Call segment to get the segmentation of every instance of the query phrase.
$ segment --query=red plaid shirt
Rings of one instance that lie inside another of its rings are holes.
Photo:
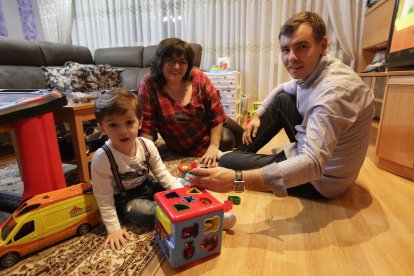
[[[177,103],[168,95],[163,86],[155,83],[151,78],[149,73],[145,75],[139,86],[138,96],[143,108],[143,122],[141,132],[149,135],[153,135],[158,131],[164,140],[169,149],[180,155],[187,156],[202,156],[206,151],[210,143],[210,132],[211,128],[225,122],[227,118],[220,101],[221,99],[220,94],[205,74],[199,69],[193,68],[191,72],[192,78],[192,96],[188,105],[184,106]]]

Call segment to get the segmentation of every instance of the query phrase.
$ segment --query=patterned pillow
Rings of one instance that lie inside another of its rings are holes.
[[[114,68],[109,65],[99,65],[81,64],[71,61],[67,61],[63,67],[42,67],[46,81],[48,87],[64,91],[89,92],[102,90],[120,86],[120,72],[122,72],[123,68]]]

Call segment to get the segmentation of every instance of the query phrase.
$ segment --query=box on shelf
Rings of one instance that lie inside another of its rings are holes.
[[[206,73],[207,76],[211,81],[215,87],[220,93],[221,97],[221,102],[223,106],[224,110],[229,117],[236,121],[240,123],[241,116],[240,107],[241,97],[242,99],[241,87],[240,72],[234,71],[219,73]]]

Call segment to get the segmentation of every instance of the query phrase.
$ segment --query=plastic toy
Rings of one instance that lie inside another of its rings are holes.
[[[261,105],[262,101],[256,101],[252,103],[254,104],[253,105],[250,111],[249,112],[249,117],[252,117],[256,112],[260,105]]]
[[[185,186],[190,186],[191,184],[188,180],[188,176],[191,172],[191,170],[198,167],[198,163],[196,162],[192,162],[188,165],[180,165],[179,164],[178,169],[181,173],[182,181],[179,181]],[[210,168],[217,167],[214,165],[209,165],[211,166],[201,167],[204,168]]]
[[[225,205],[221,203],[205,190],[194,187],[185,187],[178,189],[160,192],[155,194],[156,208],[155,237],[162,250],[172,267],[176,268],[188,265],[212,255],[220,253],[221,249],[223,221],[223,217],[225,209]]]
[[[239,196],[229,195],[228,198],[228,200],[232,202],[235,205],[240,205],[241,201],[241,198]]]
[[[182,174],[182,178],[185,178],[188,174],[193,168],[197,168],[198,167],[198,163],[196,162],[192,162],[188,165],[180,165],[179,164],[178,169]]]
[[[22,257],[76,234],[83,235],[89,232],[92,226],[98,224],[100,220],[100,216],[96,201],[92,191],[92,187],[90,183],[82,183],[76,185],[61,189],[36,195],[29,199],[25,200],[20,204],[15,212],[4,222],[0,226],[0,264],[4,267],[9,267],[13,265]]]
[[[67,100],[65,96],[62,92],[56,91],[29,89],[26,90],[0,89],[0,125],[6,123],[10,123],[14,128],[19,151],[22,171],[21,171],[24,181],[24,188],[22,200],[29,198],[37,194],[59,189],[66,187],[66,183],[63,173],[61,164],[62,164],[58,148],[53,111],[58,108],[67,104]]]

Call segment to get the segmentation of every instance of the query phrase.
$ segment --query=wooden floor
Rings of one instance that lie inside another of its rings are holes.
[[[369,157],[373,155],[373,147],[371,145],[358,179],[352,189],[338,200],[314,201],[294,197],[278,198],[269,193],[249,192],[242,193],[242,205],[234,206],[232,211],[238,216],[238,222],[232,231],[224,235],[221,254],[200,263],[192,267],[179,270],[172,270],[167,261],[163,262],[156,275],[246,275],[414,275],[414,186],[413,182],[377,168]],[[215,194],[219,199],[224,200],[228,194]],[[269,150],[274,144],[266,149]]]

